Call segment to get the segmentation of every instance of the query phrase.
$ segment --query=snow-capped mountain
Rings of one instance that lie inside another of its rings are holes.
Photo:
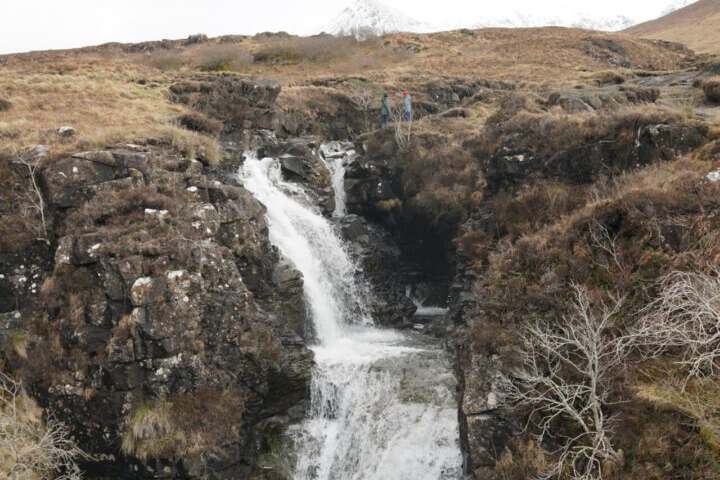
[[[426,24],[415,20],[403,13],[393,8],[387,6],[375,0],[357,0],[349,6],[329,25],[323,31],[338,36],[353,36],[359,40],[363,40],[370,37],[383,35],[387,33],[406,32],[422,33],[437,30]]]
[[[325,27],[323,31],[338,36],[353,36],[360,40],[389,33],[404,32],[426,33],[435,31],[462,28],[487,28],[491,27],[516,28],[555,26],[605,31],[621,31],[654,18],[637,18],[633,16],[612,14],[602,15],[589,15],[580,11],[563,10],[545,14],[512,11],[510,5],[498,6],[495,11],[485,14],[480,21],[448,25],[437,27],[415,20],[404,13],[377,0],[354,0],[334,21]],[[659,6],[647,12],[651,15],[663,16],[696,2],[698,0],[660,0]]]
[[[637,18],[624,15],[606,15],[592,16],[576,11],[566,11],[561,14],[548,15],[526,14],[517,11],[504,15],[491,15],[474,25],[476,28],[493,27],[518,28],[553,26],[605,31],[621,31],[650,19],[648,18]],[[656,11],[663,16],[696,2],[698,0],[663,0],[664,6]]]
[[[484,19],[479,23],[475,25],[475,28],[499,27],[508,28],[528,28],[533,27],[556,26],[572,28],[579,28],[591,30],[610,31],[619,31],[628,28],[638,22],[634,19],[620,15],[608,17],[592,17],[577,13],[569,14],[561,16],[549,16],[529,15],[516,12],[504,16]]]

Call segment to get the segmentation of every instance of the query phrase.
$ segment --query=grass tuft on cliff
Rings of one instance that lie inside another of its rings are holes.
[[[85,456],[71,438],[65,425],[46,415],[34,400],[30,398],[20,384],[0,373],[0,477],[8,479],[29,479],[78,480],[82,478],[76,463],[78,459]]]
[[[144,461],[151,459],[172,459],[191,456],[212,455],[215,447],[219,447],[239,441],[240,430],[236,427],[242,424],[246,399],[239,392],[230,390],[220,391],[209,388],[204,388],[192,394],[183,394],[164,399],[151,400],[137,405],[127,419],[125,431],[122,436],[122,452]]]

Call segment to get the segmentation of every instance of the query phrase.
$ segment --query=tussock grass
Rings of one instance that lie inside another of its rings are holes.
[[[26,72],[24,64],[16,69],[7,68],[0,72],[0,91],[4,91],[14,106],[2,115],[0,122],[0,155],[9,156],[37,144],[45,144],[51,147],[51,156],[57,156],[76,151],[94,148],[121,142],[139,142],[149,138],[163,138],[181,146],[187,154],[210,149],[207,141],[186,134],[174,125],[175,119],[187,110],[168,101],[166,88],[161,84],[139,84],[136,79],[146,77],[147,72],[140,66],[122,61],[105,63],[78,64],[82,69],[62,74],[38,68]],[[56,133],[57,127],[72,125],[78,133],[70,139],[60,139]]]
[[[29,397],[20,384],[0,373],[0,477],[8,479],[29,480],[80,480],[81,476],[75,460],[84,455],[69,436],[67,429],[62,423],[46,415],[36,402]]]
[[[636,394],[638,398],[650,402],[658,408],[677,412],[690,418],[695,422],[700,436],[707,446],[720,455],[720,386],[714,378],[707,379],[695,380],[687,384],[680,380],[641,385],[636,388]]]
[[[715,103],[720,103],[720,77],[714,77],[703,82],[703,90],[705,97],[708,102]]]
[[[125,432],[122,437],[122,449],[125,454],[134,456],[144,461],[150,459],[169,459],[199,455],[214,455],[214,449],[231,443],[239,439],[246,398],[237,391],[203,388],[191,394],[184,394],[150,401],[137,405],[127,419]]]

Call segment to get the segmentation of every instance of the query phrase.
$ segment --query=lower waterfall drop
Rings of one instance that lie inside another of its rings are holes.
[[[419,336],[375,328],[366,308],[368,292],[332,223],[321,214],[300,186],[283,181],[278,161],[268,158],[260,160],[249,154],[239,174],[246,188],[266,207],[271,240],[285,257],[291,261],[304,277],[305,299],[312,322],[316,341],[313,347],[316,363],[312,381],[310,412],[296,439],[298,459],[293,478],[297,480],[457,480],[463,477],[457,413],[456,382],[451,362],[445,351],[432,341]]]

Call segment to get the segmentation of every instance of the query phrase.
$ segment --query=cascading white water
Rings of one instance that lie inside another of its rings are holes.
[[[419,317],[435,317],[444,316],[448,314],[449,310],[448,308],[436,306],[429,306],[425,305],[425,301],[417,299],[416,297],[412,295],[412,290],[410,286],[406,286],[406,297],[410,299],[413,302],[417,309],[415,315]]]
[[[311,390],[311,408],[307,419],[296,438],[298,457],[294,476],[295,480],[455,480],[461,478],[461,460],[455,391],[456,383],[450,363],[442,349],[419,338],[373,327],[365,306],[367,291],[357,276],[357,270],[331,223],[312,206],[301,187],[282,181],[279,164],[273,159],[258,160],[249,155],[240,172],[245,187],[267,208],[271,240],[304,276],[306,301],[315,329],[317,344],[313,347],[316,363]]]
[[[331,174],[333,188],[335,195],[335,209],[332,217],[341,218],[347,214],[346,209],[346,194],[344,184],[346,169],[346,165],[353,161],[356,153],[352,148],[352,144],[345,144],[341,142],[334,142],[321,145],[321,154],[326,166]]]

